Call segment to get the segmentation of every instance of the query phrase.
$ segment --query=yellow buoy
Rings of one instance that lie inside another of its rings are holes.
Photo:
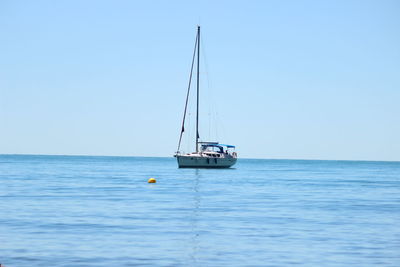
[[[150,178],[148,181],[148,183],[156,183],[156,179],[154,178]]]

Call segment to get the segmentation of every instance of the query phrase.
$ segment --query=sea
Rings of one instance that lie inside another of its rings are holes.
[[[400,266],[400,162],[293,160],[240,159],[233,169],[178,169],[175,158],[87,156],[5,155],[0,155],[0,263],[5,267],[112,266],[395,266]],[[157,183],[148,183],[148,178],[155,178]]]

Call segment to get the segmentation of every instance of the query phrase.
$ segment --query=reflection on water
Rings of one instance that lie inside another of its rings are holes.
[[[201,199],[199,191],[199,182],[201,178],[200,171],[199,169],[193,169],[194,173],[195,173],[193,181],[193,211],[191,221],[191,226],[192,236],[191,241],[192,251],[190,255],[191,263],[192,266],[197,266],[197,255],[199,247],[199,239],[198,222],[200,214],[200,201]]]

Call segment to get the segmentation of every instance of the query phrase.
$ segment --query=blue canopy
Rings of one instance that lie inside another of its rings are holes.
[[[216,143],[218,144],[214,143],[207,143],[203,142],[202,145],[205,146],[211,146],[215,147],[224,146],[228,148],[235,148],[235,147],[234,145],[220,144]]]
[[[229,148],[235,148],[235,146],[234,145],[220,144],[219,145],[228,147]]]

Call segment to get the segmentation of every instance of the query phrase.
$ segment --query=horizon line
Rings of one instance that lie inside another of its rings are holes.
[[[81,157],[123,157],[136,158],[140,157],[147,158],[172,158],[173,156],[167,157],[169,156],[156,156],[124,155],[126,156],[120,155],[101,155],[79,154],[43,154],[9,153],[0,153],[0,156],[6,155],[13,156],[58,156]],[[400,162],[400,160],[376,160],[344,159],[327,159],[293,158],[256,158],[243,157],[237,159],[262,160],[287,160],[310,161],[348,161],[369,162]]]

